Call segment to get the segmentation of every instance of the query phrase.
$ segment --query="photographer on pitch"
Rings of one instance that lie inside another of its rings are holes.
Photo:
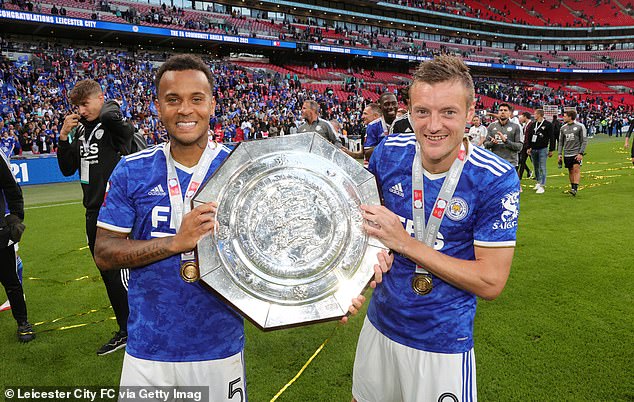
[[[111,100],[106,103],[100,84],[93,80],[84,80],[77,83],[68,95],[71,102],[79,111],[66,116],[59,136],[58,162],[61,172],[67,177],[79,171],[83,194],[83,203],[86,210],[86,232],[91,253],[94,257],[97,217],[105,196],[107,183],[111,173],[123,154],[130,153],[134,131],[133,125],[123,119],[119,104]],[[128,269],[100,271],[119,326],[113,338],[96,351],[98,355],[104,355],[124,347],[127,342],[127,321],[129,313],[127,294]]]

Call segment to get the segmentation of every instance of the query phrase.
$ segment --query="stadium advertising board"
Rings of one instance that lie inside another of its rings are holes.
[[[217,34],[205,32],[153,27],[101,21],[96,21],[57,16],[37,14],[33,13],[0,9],[0,19],[6,19],[66,26],[71,26],[139,34],[201,40],[248,45],[294,49],[298,47],[296,42],[274,40]],[[419,56],[402,53],[391,52],[316,44],[309,44],[307,48],[311,51],[341,54],[347,54],[360,56],[395,59],[407,61],[421,61],[428,60],[428,57]],[[588,74],[615,73],[634,73],[634,68],[618,69],[597,69],[559,68],[532,66],[520,66],[516,65],[481,62],[465,61],[468,65],[481,67],[510,70],[547,72],[552,73],[584,73]]]
[[[11,170],[17,181],[21,186],[36,184],[43,184],[76,181],[80,179],[77,173],[68,177],[63,176],[59,168],[56,156],[52,155],[47,157],[40,157],[25,159],[11,159]]]
[[[507,64],[503,64],[483,62],[477,62],[465,60],[465,63],[470,66],[474,66],[509,70],[532,71],[559,73],[589,73],[593,74],[604,73],[634,73],[634,68],[624,69],[582,69],[558,68],[531,66],[522,66]],[[323,45],[319,45],[309,44],[308,49],[314,51],[321,52],[356,55],[368,57],[388,58],[415,61],[420,61],[429,60],[429,57],[411,55],[365,49],[360,49]]]
[[[0,12],[0,19],[7,19],[48,24],[79,27],[132,33],[205,40],[217,42],[235,43],[239,44],[296,49],[296,43],[292,42],[274,40],[226,35],[214,34],[206,32],[161,28],[137,25],[100,21],[87,20],[76,18],[37,14],[28,12],[7,10],[2,9]]]

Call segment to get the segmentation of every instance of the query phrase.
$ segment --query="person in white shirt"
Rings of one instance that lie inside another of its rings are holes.
[[[474,116],[472,120],[472,125],[469,130],[468,135],[469,140],[473,146],[477,146],[483,148],[483,144],[486,138],[487,134],[487,130],[485,126],[481,124],[481,118],[478,116]]]

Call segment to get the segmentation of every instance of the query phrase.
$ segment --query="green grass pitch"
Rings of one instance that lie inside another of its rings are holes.
[[[584,160],[580,190],[576,198],[564,193],[568,189],[567,171],[557,169],[555,157],[548,160],[549,175],[545,194],[539,195],[530,189],[535,182],[524,178],[517,246],[510,277],[502,295],[493,302],[479,302],[475,331],[479,397],[483,401],[634,401],[633,363],[634,359],[633,255],[634,169],[620,139],[597,138],[591,140]],[[78,183],[24,187],[27,230],[20,245],[20,253],[24,261],[24,284],[31,323],[36,323],[37,339],[29,344],[19,344],[15,336],[16,325],[9,312],[0,313],[0,384],[33,386],[94,385],[118,385],[123,353],[119,352],[103,357],[96,356],[96,349],[110,337],[116,326],[100,277],[87,249],[84,228],[84,212]],[[264,333],[247,323],[246,361],[249,400],[257,402],[268,401],[294,377],[319,346],[328,339],[327,344],[297,380],[278,397],[279,402],[314,401],[349,401],[352,369],[357,337],[364,317],[356,316],[346,326],[330,323]]]

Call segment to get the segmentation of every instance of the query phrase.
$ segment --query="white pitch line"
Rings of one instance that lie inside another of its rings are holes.
[[[63,206],[72,205],[81,204],[81,201],[76,201],[78,202],[73,202],[56,204],[37,206],[27,207],[23,208],[26,210],[35,209],[47,208],[52,207]]]

